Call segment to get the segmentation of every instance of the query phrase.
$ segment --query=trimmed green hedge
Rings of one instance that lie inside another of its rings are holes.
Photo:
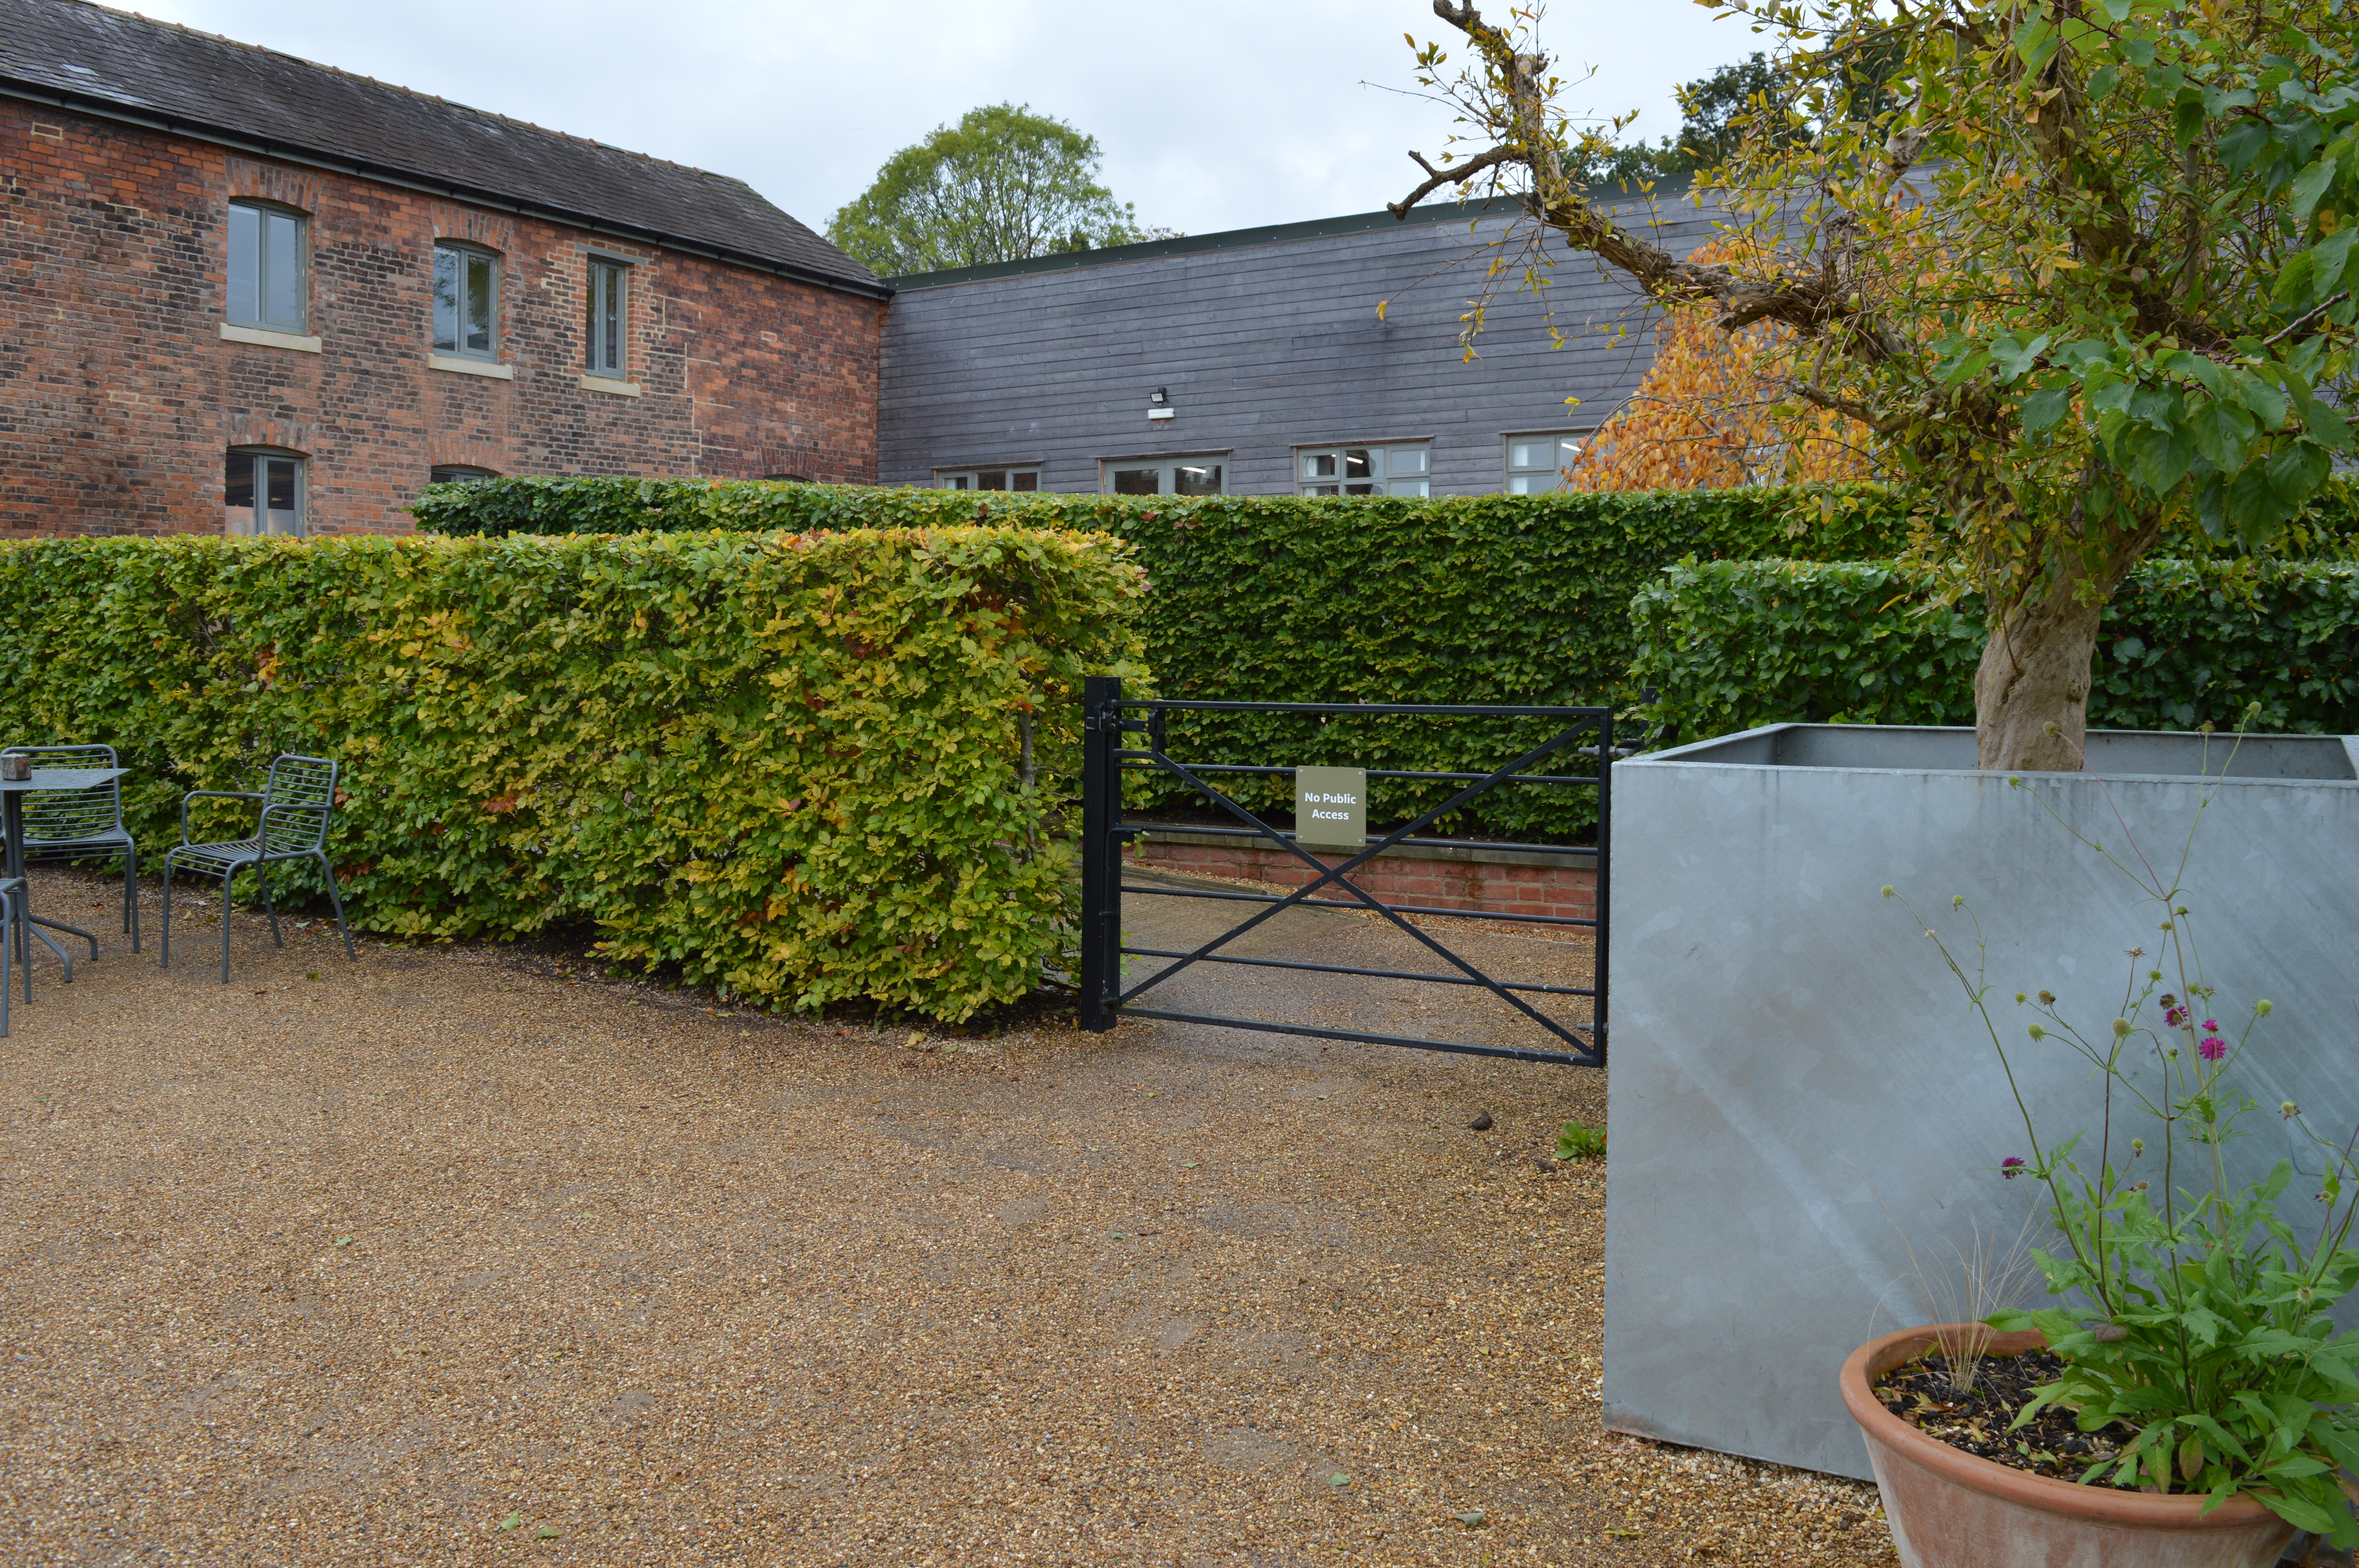
[[[1166,695],[1210,699],[1625,706],[1635,700],[1630,598],[1680,557],[1891,554],[1907,536],[1908,502],[1876,487],[1433,499],[1129,498],[698,481],[575,479],[504,481],[429,488],[415,508],[422,526],[450,535],[685,528],[827,529],[873,523],[920,526],[972,520],[1113,533],[1136,546],[1152,584],[1143,616],[1148,662]],[[1283,716],[1223,716],[1173,723],[1174,753],[1201,760],[1487,772],[1546,736],[1535,723],[1353,719],[1325,724]],[[1575,834],[1594,821],[1587,792],[1526,790],[1491,795],[1469,827],[1513,837]],[[1375,809],[1389,820],[1439,802],[1437,791],[1379,785]],[[1287,782],[1225,779],[1253,805],[1291,804]]]
[[[0,547],[0,735],[14,741],[107,741],[124,756],[126,813],[152,865],[172,841],[179,795],[190,787],[257,789],[270,757],[283,750],[331,754],[346,767],[332,848],[357,925],[411,935],[504,937],[592,919],[618,961],[667,966],[765,1004],[809,1007],[861,998],[954,1020],[1026,993],[1071,931],[1071,849],[1049,832],[1070,775],[1021,781],[1023,714],[1036,715],[1035,756],[1069,770],[1079,745],[1071,693],[1085,672],[1136,673],[1142,578],[1128,546],[1099,535],[967,527],[763,536],[719,533],[575,539],[69,540]]]
[[[1634,670],[1663,693],[1652,713],[1676,724],[1680,739],[1695,740],[1777,721],[1958,725],[1973,722],[1973,677],[1985,639],[1980,600],[1969,597],[1954,608],[1931,608],[1932,574],[1887,562],[1810,563],[1783,561],[1682,562],[1636,597],[1632,610],[1642,641]],[[2133,576],[2105,611],[2088,715],[2093,727],[2121,729],[2233,728],[2249,702],[2261,703],[2261,731],[2359,733],[2359,566],[2347,562],[2147,561]]]

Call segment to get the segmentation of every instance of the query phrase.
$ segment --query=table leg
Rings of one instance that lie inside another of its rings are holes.
[[[10,791],[5,794],[5,828],[7,876],[12,880],[25,875],[24,827],[21,792]],[[38,925],[57,925],[51,922],[38,922],[31,914],[28,891],[22,898],[20,911],[25,916],[18,928],[45,944],[61,961],[65,983],[72,983],[72,957],[40,928]],[[29,946],[23,955],[29,963]]]

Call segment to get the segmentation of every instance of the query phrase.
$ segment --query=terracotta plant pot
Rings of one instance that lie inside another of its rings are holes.
[[[1842,1396],[1863,1432],[1896,1545],[1906,1568],[2273,1568],[2297,1531],[2251,1498],[2234,1497],[2206,1516],[2201,1497],[2162,1496],[2048,1478],[1984,1460],[1947,1444],[1888,1411],[1872,1392],[1875,1379],[1940,1342],[1963,1345],[1982,1336],[1987,1356],[2011,1356],[2046,1347],[2038,1333],[1998,1334],[1974,1324],[1917,1327],[1886,1336],[1855,1350],[1841,1371]]]

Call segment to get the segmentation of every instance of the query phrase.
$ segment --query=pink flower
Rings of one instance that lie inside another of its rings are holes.
[[[2164,1015],[2167,1025],[2174,1028],[2184,1027],[2188,1021],[2189,1015],[2186,1010],[2176,1007],[2167,1007]]]
[[[2011,1180],[2022,1173],[2026,1167],[2027,1162],[2023,1158],[2011,1156],[2003,1159],[2000,1168],[2005,1178]]]
[[[2202,1039],[2199,1046],[2200,1054],[2206,1062],[2216,1062],[2225,1055],[2227,1048],[2223,1040],[2216,1034],[2211,1034]]]
[[[2217,1033],[2220,1027],[2216,1021],[2206,1020],[2202,1025],[2203,1030],[2208,1033]]]

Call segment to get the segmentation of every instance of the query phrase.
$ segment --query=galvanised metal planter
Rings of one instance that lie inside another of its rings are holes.
[[[1879,888],[1895,884],[1972,955],[1974,935],[1950,900],[1965,894],[1983,922],[1995,1014],[2005,1025],[2014,992],[2053,989],[2069,1016],[2110,1018],[2136,946],[2157,950],[2157,918],[2121,873],[2073,840],[2045,806],[2112,851],[2125,851],[2125,825],[2149,852],[2177,856],[2187,844],[2202,770],[2219,771],[2228,744],[2190,734],[2097,733],[2088,746],[2096,774],[2027,774],[2023,790],[1975,769],[1971,730],[1778,725],[1615,764],[1610,973],[1616,1019],[1611,1077],[1604,1415],[1613,1429],[1865,1479],[1869,1455],[1836,1390],[1836,1373],[1861,1341],[1903,1324],[1951,1321],[2047,1299],[2034,1278],[2006,1304],[1969,1299],[1958,1260],[2014,1243],[2039,1195],[1995,1173],[2002,1158],[2025,1152],[2021,1120],[1991,1048],[1920,927]],[[2204,964],[2223,1019],[2266,996],[2276,1005],[2236,1076],[2259,1105],[2297,1100],[2321,1127],[2359,1122],[2359,744],[2332,736],[2246,740],[2190,851]],[[2093,1122],[2098,1092],[2077,1056],[2027,1048],[2016,1059],[2042,1131],[2057,1138]],[[2288,1153],[2260,1113],[2229,1151],[2234,1183],[2256,1179]]]
[[[1941,1343],[1972,1344],[1977,1325],[1956,1324],[1906,1329],[1879,1337],[1854,1351],[1841,1369],[1840,1395],[1863,1433],[1895,1543],[1905,1568],[2272,1568],[2297,1531],[2248,1497],[2232,1498],[2206,1514],[2201,1496],[2158,1496],[2106,1486],[2082,1486],[2011,1468],[1954,1448],[1887,1411],[1873,1393],[1875,1379]],[[2044,1338],[2035,1332],[1995,1336],[1984,1341],[1985,1356],[2011,1356],[2046,1347]]]

